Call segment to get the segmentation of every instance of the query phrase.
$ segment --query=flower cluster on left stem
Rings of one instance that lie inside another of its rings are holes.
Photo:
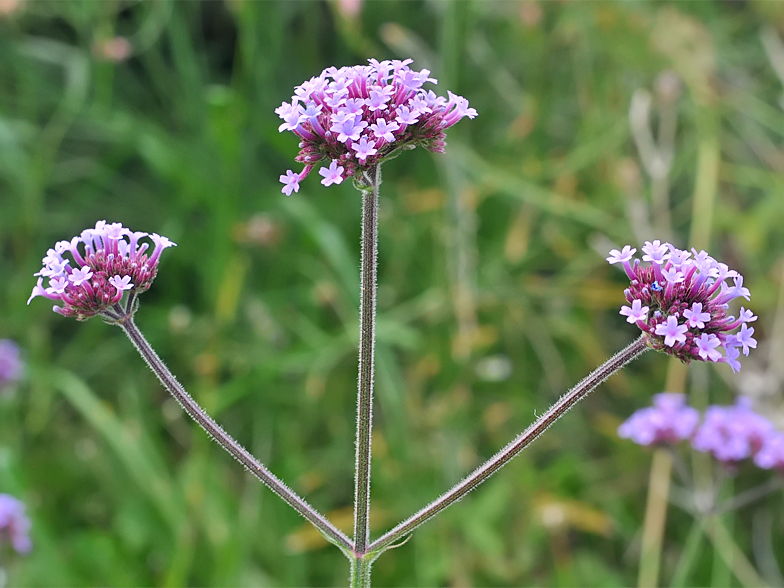
[[[133,296],[149,289],[157,273],[158,261],[162,250],[177,245],[166,237],[154,233],[134,232],[117,223],[111,223],[101,220],[96,223],[95,227],[86,229],[69,241],[58,241],[42,260],[44,267],[34,275],[39,277],[27,304],[38,295],[62,303],[54,306],[53,310],[61,315],[83,320],[106,313],[108,309],[121,301],[126,291]],[[150,243],[143,240],[150,240],[155,248],[149,253]],[[48,278],[48,288],[42,282]]]

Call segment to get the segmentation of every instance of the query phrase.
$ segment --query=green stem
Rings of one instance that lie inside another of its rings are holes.
[[[366,172],[366,184],[369,188],[362,191],[363,198],[361,269],[361,287],[358,388],[356,446],[354,524],[354,550],[357,555],[352,564],[352,586],[366,574],[369,587],[369,563],[366,569],[358,562],[362,555],[366,554],[369,540],[369,528],[373,381],[375,329],[378,223],[379,188],[381,181],[380,163]]]
[[[373,559],[356,554],[351,559],[350,588],[370,588],[371,584],[371,567]]]
[[[117,323],[123,330],[163,385],[180,404],[187,413],[217,442],[247,469],[313,525],[330,541],[346,552],[354,550],[351,540],[295,492],[287,486],[251,454],[224,431],[186,391],[152,348],[134,322],[131,315],[127,314]],[[116,306],[118,312],[123,310]]]
[[[409,534],[416,528],[460,499],[496,472],[524,449],[557,420],[578,402],[584,398],[610,376],[649,349],[643,335],[639,338],[617,353],[589,375],[562,397],[520,435],[451,489],[372,543],[368,549],[374,553],[378,553],[394,542]]]

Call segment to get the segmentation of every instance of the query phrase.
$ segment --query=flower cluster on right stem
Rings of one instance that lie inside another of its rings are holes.
[[[734,372],[740,370],[740,352],[747,356],[750,348],[756,348],[757,342],[753,337],[754,329],[747,324],[758,319],[752,312],[741,307],[738,318],[728,314],[729,302],[736,298],[750,299],[749,290],[743,286],[743,277],[736,271],[717,261],[704,251],[686,251],[678,249],[669,243],[654,240],[644,243],[642,262],[634,257],[637,250],[627,245],[621,250],[612,250],[607,260],[611,264],[621,264],[631,282],[624,294],[630,306],[622,306],[620,313],[642,330],[650,347],[677,357],[685,363],[695,360],[728,363]]]

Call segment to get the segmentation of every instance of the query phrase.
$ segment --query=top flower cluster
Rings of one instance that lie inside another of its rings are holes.
[[[306,165],[299,175],[291,170],[280,177],[285,195],[298,191],[299,184],[319,161],[330,159],[330,165],[319,170],[324,185],[337,184],[380,162],[400,149],[422,145],[434,152],[443,152],[445,144],[445,130],[466,116],[473,119],[477,114],[475,109],[469,108],[467,100],[448,91],[449,100],[421,87],[427,82],[436,83],[426,68],[418,72],[407,67],[413,60],[378,61],[370,58],[368,66],[331,67],[297,87],[290,103],[285,102],[275,111],[283,121],[278,131],[293,131],[300,139],[300,152],[295,160]]]
[[[34,297],[39,296],[62,302],[63,306],[54,306],[53,310],[64,316],[71,316],[83,320],[102,313],[122,300],[125,290],[134,295],[146,291],[155,279],[160,254],[166,248],[177,245],[167,238],[154,233],[133,232],[118,223],[108,224],[104,221],[98,221],[94,228],[85,230],[69,241],[59,241],[43,259],[43,268],[35,274],[39,278],[28,301],[28,305]],[[139,241],[148,238],[155,246],[153,252],[148,255],[149,243]],[[48,279],[48,288],[43,285],[44,277]],[[72,259],[64,258],[64,253],[69,253]]]
[[[621,250],[612,250],[607,260],[611,264],[620,263],[632,283],[624,292],[630,306],[622,306],[620,314],[626,316],[629,323],[635,323],[645,334],[649,346],[677,357],[685,362],[696,360],[728,363],[734,372],[740,370],[739,356],[741,351],[747,356],[750,348],[755,348],[757,343],[753,337],[754,329],[746,324],[758,319],[752,312],[741,307],[738,318],[728,315],[728,303],[735,298],[750,298],[749,290],[743,286],[743,277],[725,264],[718,262],[704,251],[683,251],[670,244],[656,240],[644,244],[642,261],[650,263],[645,267],[634,256],[637,250],[627,245]],[[732,286],[726,282],[731,279]]]

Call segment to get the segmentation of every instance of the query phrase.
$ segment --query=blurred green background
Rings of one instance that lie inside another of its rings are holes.
[[[293,167],[298,144],[291,133],[278,134],[274,108],[292,95],[293,87],[331,65],[352,65],[372,58],[414,58],[414,68],[430,68],[440,94],[449,89],[468,98],[480,115],[451,129],[445,156],[417,149],[385,165],[381,209],[376,418],[373,472],[373,535],[377,536],[439,494],[522,430],[566,389],[638,334],[619,314],[625,276],[603,260],[610,248],[659,237],[683,246],[698,244],[747,276],[760,346],[735,377],[726,365],[692,365],[687,384],[695,404],[730,401],[738,390],[758,396],[781,426],[784,243],[784,115],[782,103],[784,4],[779,2],[293,1],[0,1],[0,337],[18,340],[28,362],[26,380],[0,397],[0,489],[25,500],[33,521],[34,552],[24,559],[3,553],[12,586],[344,586],[347,560],[206,437],[165,393],[120,331],[95,320],[82,324],[53,314],[46,300],[24,306],[47,248],[102,219],[169,236],[179,246],[165,252],[155,286],[143,296],[136,322],[182,383],[241,442],[347,531],[351,528],[358,293],[360,195],[348,183],[324,189],[313,174],[290,199],[281,195],[278,176]],[[649,354],[609,381],[491,481],[376,562],[373,581],[377,586],[626,586],[636,584],[651,453],[615,437],[616,425],[665,387],[670,363],[663,355]],[[770,583],[777,581],[774,546],[784,541],[781,491],[723,518],[740,548]],[[660,582],[670,585],[693,519],[673,506],[667,518]],[[739,584],[707,541],[697,546],[686,585]],[[733,482],[739,491],[771,477],[743,466]]]

